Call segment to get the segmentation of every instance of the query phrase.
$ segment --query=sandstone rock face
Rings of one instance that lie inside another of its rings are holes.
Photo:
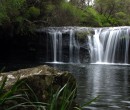
[[[90,58],[89,47],[87,41],[87,36],[89,35],[93,35],[93,29],[89,28],[84,28],[80,30],[80,27],[75,29],[75,27],[70,27],[72,28],[66,27],[67,28],[59,27],[53,27],[55,28],[51,28],[51,34],[48,28],[42,29],[40,29],[32,34],[27,36],[23,35],[23,36],[14,35],[10,36],[3,36],[4,32],[3,35],[0,30],[0,48],[1,52],[0,57],[0,63],[5,63],[5,61],[7,62],[6,64],[9,62],[15,63],[16,61],[16,65],[19,62],[34,62],[38,63],[45,62],[53,62],[54,60],[54,44],[53,39],[56,31],[57,38],[55,43],[57,43],[57,61],[62,62],[68,62],[70,61],[70,57],[73,57],[74,61],[79,59],[81,63],[88,63]],[[78,58],[74,58],[77,53],[77,49],[79,51],[78,54],[79,54]],[[69,55],[72,54],[73,54],[73,56]],[[61,52],[60,50],[61,48]],[[61,59],[60,57],[61,55]]]
[[[66,27],[68,28],[62,27],[51,27],[49,28],[45,28],[37,30],[36,35],[37,35],[39,40],[38,41],[37,46],[40,46],[36,49],[37,51],[37,59],[39,59],[39,61],[48,62],[55,62],[56,59],[56,62],[65,62],[69,63],[71,62],[76,63],[80,62],[81,63],[89,63],[90,59],[90,51],[88,41],[88,36],[92,36],[94,35],[94,31],[93,28],[75,27]],[[53,57],[55,56],[56,58]]]

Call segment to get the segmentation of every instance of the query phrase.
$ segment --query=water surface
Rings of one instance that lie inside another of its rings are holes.
[[[61,70],[67,70],[71,72],[76,78],[78,83],[78,87],[77,102],[81,104],[85,103],[98,96],[99,96],[98,99],[89,106],[85,107],[84,110],[130,110],[130,66],[128,65],[106,65],[90,64],[86,65],[78,64],[52,64],[50,65],[60,69]]]

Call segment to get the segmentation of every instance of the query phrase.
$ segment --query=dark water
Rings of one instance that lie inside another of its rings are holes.
[[[89,101],[98,96],[99,96],[97,100],[90,105],[83,109],[86,110],[130,110],[130,66],[122,65],[96,65],[92,64],[88,65],[81,65],[59,64],[50,64],[56,68],[58,68],[61,70],[67,70],[73,73],[76,78],[78,83],[78,89],[77,102],[81,104],[82,104]]]

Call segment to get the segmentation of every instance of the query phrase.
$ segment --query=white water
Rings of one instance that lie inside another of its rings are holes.
[[[72,60],[73,56],[73,34],[74,34],[73,30],[70,30],[70,37],[69,50],[69,62],[71,62],[72,64],[73,58]]]
[[[88,38],[87,42],[84,44],[83,45],[88,45],[89,49],[90,50],[83,50],[85,51],[89,51],[90,53],[91,63],[108,64],[115,64],[113,63],[120,64],[128,64],[130,61],[129,57],[130,51],[130,27],[113,27],[109,28],[93,28],[89,31],[94,30],[95,32],[95,34],[91,34],[91,31],[86,38]],[[60,27],[59,29],[55,28],[50,33],[51,38],[52,38],[53,57],[53,61],[51,62],[63,62],[65,61],[69,63],[80,63],[80,58],[83,56],[81,55],[80,54],[80,49],[82,45],[79,41],[78,40],[76,36],[76,32],[81,32],[79,33],[85,32],[89,32],[88,28],[76,27],[78,28],[71,28],[73,27],[67,28],[67,27],[60,30]],[[63,49],[66,48],[65,50]],[[69,54],[66,54],[67,53]]]
[[[95,30],[95,34],[92,38],[92,36],[88,36],[90,51],[91,49],[91,62],[95,62],[96,61],[101,62],[102,61],[103,49],[101,42],[99,38],[100,32],[101,34],[101,29],[97,29]]]
[[[54,62],[57,62],[57,33],[55,31],[53,38],[53,45],[54,57]]]
[[[50,34],[52,38],[53,46],[53,62],[58,62],[59,59],[61,62],[62,58],[62,33],[60,31],[56,31],[52,33],[50,33]]]
[[[74,30],[70,30],[70,37],[69,50],[69,62],[72,63],[80,63],[79,58],[79,51],[80,47],[78,42],[75,37],[75,31]]]
[[[63,41],[64,43],[63,38],[64,30],[63,32],[59,30],[58,31],[56,30],[49,33],[50,37],[51,36],[53,44],[52,43],[53,51],[53,62],[55,63],[59,63],[57,62],[61,63],[64,61],[62,59],[63,55]],[[69,61],[67,62],[72,63],[78,63],[80,62],[79,57],[79,51],[80,47],[78,42],[75,37],[75,31],[72,29],[68,29],[67,31],[69,36],[68,35],[69,43],[68,41],[69,52],[69,56],[66,57],[69,57]]]
[[[128,64],[129,52],[129,46],[130,32],[130,28],[126,27],[128,28],[122,27],[118,27],[114,28],[111,28],[99,30],[100,29],[95,29],[95,35],[93,37],[91,36],[88,37],[90,49],[91,58],[91,62],[94,63],[99,63],[99,62],[104,64],[113,63],[123,63]]]
[[[129,46],[128,48],[129,42],[130,38],[129,40],[130,36],[129,29],[127,29],[126,34],[126,38],[127,36],[126,41],[126,45],[125,49],[126,47],[125,54],[125,63],[129,63],[128,62],[129,52],[128,54],[129,50]]]
[[[60,32],[58,32],[58,38],[59,36],[58,40],[58,44],[59,44],[58,46],[59,50],[58,48],[59,54],[59,61],[62,61],[62,33]]]

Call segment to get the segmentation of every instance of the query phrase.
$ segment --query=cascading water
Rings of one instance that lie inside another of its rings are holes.
[[[51,38],[52,36],[53,48],[53,62],[56,62],[54,63],[62,61],[62,33],[59,31],[55,31],[52,33],[50,33]]]
[[[96,61],[101,62],[102,61],[103,49],[101,42],[99,38],[99,37],[101,30],[102,29],[95,29],[95,34],[92,38],[92,36],[88,36],[90,51],[91,49],[91,62],[95,62]]]
[[[70,37],[69,50],[69,62],[72,63],[80,63],[79,58],[79,51],[80,47],[78,42],[75,38],[75,34],[74,30],[71,29],[70,32]]]
[[[70,37],[69,50],[69,62],[72,62],[73,61],[72,56],[73,58],[73,30],[70,30]]]
[[[54,63],[63,62],[63,50],[64,52],[63,47],[63,41],[64,43],[63,38],[63,34],[67,33],[68,35],[68,40],[67,45],[69,48],[69,53],[68,55],[69,59],[68,57],[69,61],[67,62],[72,63],[77,63],[81,62],[79,60],[79,51],[80,47],[78,42],[75,37],[75,33],[74,29],[68,29],[66,30],[54,30],[50,32],[49,31],[49,35],[50,35],[52,40],[53,56],[53,61]]]
[[[126,41],[125,54],[125,63],[128,63],[129,51],[129,42],[130,38],[129,40],[130,36],[130,33],[128,28],[126,31]]]
[[[54,62],[57,62],[57,33],[55,31],[53,38],[53,45],[54,57]]]
[[[130,33],[130,28],[122,27],[117,27],[113,28],[99,29],[95,29],[95,35],[93,36],[88,36],[89,44],[90,48],[91,60],[92,63],[128,63],[129,61],[129,49],[130,43],[129,45]]]
[[[92,63],[122,63],[129,64],[130,62],[129,53],[130,55],[130,27],[119,27],[101,28],[97,28],[77,27],[60,27],[58,28],[50,28],[44,31],[44,32],[49,33],[48,47],[47,50],[48,59],[50,59],[46,61],[53,62],[57,62],[76,63],[85,63],[90,61]]]

